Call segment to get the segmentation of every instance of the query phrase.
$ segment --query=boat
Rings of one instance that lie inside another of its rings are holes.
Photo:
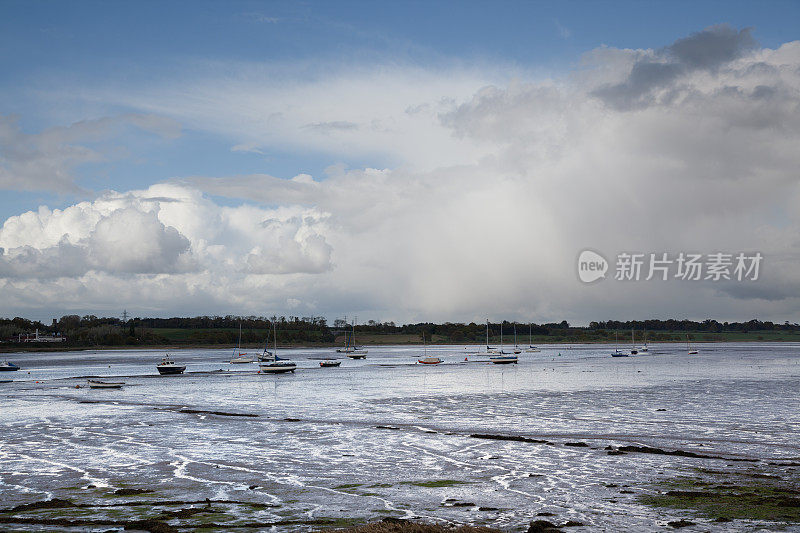
[[[631,331],[632,337],[632,344],[631,355],[637,355],[638,353],[638,351],[635,346],[634,330],[633,327]]]
[[[649,354],[648,344],[647,343],[646,338],[646,334],[644,334],[644,344],[638,350],[640,354],[644,354],[645,355]]]
[[[472,355],[480,355],[484,356],[491,355],[495,355],[499,353],[497,349],[490,346],[489,343],[489,321],[487,318],[486,325],[486,347],[485,351],[478,351],[473,353]]]
[[[698,354],[698,351],[696,350],[692,350],[690,346],[689,340],[689,336],[688,333],[686,337],[687,339],[687,350],[689,355],[694,355]]]
[[[276,357],[274,353],[268,350],[269,329],[265,341],[264,349],[262,353],[258,355],[258,362],[271,362],[276,361]]]
[[[275,360],[271,362],[261,362],[259,365],[259,369],[260,373],[268,373],[272,374],[277,373],[281,373],[294,372],[297,368],[294,362],[280,358],[277,354],[277,332],[275,322],[273,322],[273,330],[274,348],[273,353]]]
[[[517,355],[511,354],[506,354],[504,355],[500,355],[492,356],[489,358],[492,363],[497,364],[514,364],[518,363],[518,359]]]
[[[418,361],[419,364],[425,364],[430,365],[442,363],[442,359],[438,357],[431,356],[427,356],[427,345],[426,345],[424,332],[423,331],[422,338],[424,346],[424,353],[423,357],[419,358]]]
[[[529,353],[533,353],[540,352],[540,350],[532,345],[532,324],[529,324],[529,347],[525,349],[525,352]]]
[[[612,357],[627,357],[630,355],[629,354],[619,350],[618,348],[615,348],[614,352],[610,353]],[[615,345],[618,344],[618,335],[616,331],[615,332]]]
[[[518,346],[517,342],[516,325],[516,321],[514,324],[514,341],[515,339],[513,353],[516,354],[520,354],[521,350]]]
[[[500,338],[500,348],[496,355],[490,356],[489,359],[493,364],[514,364],[518,363],[518,358],[516,354],[504,352],[503,347],[503,336],[502,323],[501,321]]]
[[[369,351],[356,345],[355,340],[355,334],[354,330],[355,320],[352,326],[352,332],[350,336],[345,331],[345,341],[346,345],[345,348],[336,349],[336,352],[345,354],[352,359],[365,359],[368,352]],[[352,341],[352,347],[350,344]]]
[[[156,367],[161,375],[173,375],[182,374],[185,370],[187,366],[181,366],[176,364],[171,358],[169,354],[167,354]]]
[[[21,368],[13,363],[6,361],[2,362],[4,363],[0,363],[0,371],[17,371]]]
[[[259,367],[261,373],[279,373],[294,372],[297,367],[295,363],[291,361],[285,360],[279,360],[272,362],[265,362],[260,364]]]
[[[241,321],[239,327],[239,335],[237,347],[234,351],[230,360],[230,364],[241,364],[250,363],[254,362],[254,358],[250,355],[241,351]]]
[[[120,389],[126,383],[122,382],[109,382],[89,379],[88,384],[89,388],[96,389]]]
[[[341,365],[341,361],[334,360],[330,359],[326,359],[319,362],[320,367],[326,368],[327,367],[338,367]]]

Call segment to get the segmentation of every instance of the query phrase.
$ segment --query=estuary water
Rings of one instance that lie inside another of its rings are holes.
[[[572,520],[585,525],[573,531],[651,531],[683,517],[696,522],[682,531],[723,531],[733,526],[705,520],[689,511],[647,507],[639,496],[658,492],[658,483],[701,471],[764,472],[797,479],[792,464],[800,461],[800,343],[697,344],[699,355],[688,355],[684,345],[654,345],[651,354],[612,359],[610,345],[563,345],[542,347],[540,353],[521,353],[517,365],[496,365],[469,353],[475,347],[429,346],[426,354],[443,358],[442,365],[416,365],[422,346],[370,347],[366,360],[351,360],[328,349],[286,349],[279,354],[298,364],[295,374],[259,375],[257,364],[230,365],[230,350],[172,350],[173,360],[188,367],[184,376],[159,376],[155,367],[165,352],[150,350],[89,351],[0,355],[22,367],[21,371],[0,373],[0,397],[0,499],[4,508],[56,498],[84,505],[78,509],[52,509],[20,516],[108,519],[109,523],[61,529],[111,531],[120,520],[159,515],[173,525],[221,524],[248,530],[311,530],[323,525],[395,517],[485,525],[521,531],[542,512],[557,524]],[[610,455],[607,451],[630,445],[690,452],[704,457],[632,453]],[[87,389],[88,375],[126,382],[120,390]],[[169,511],[206,506],[207,513],[170,519]],[[338,356],[343,362],[339,368],[319,368],[319,359]],[[7,523],[0,528],[51,530],[53,526]],[[739,521],[735,529],[756,530],[771,524]],[[523,436],[529,441],[496,439]]]

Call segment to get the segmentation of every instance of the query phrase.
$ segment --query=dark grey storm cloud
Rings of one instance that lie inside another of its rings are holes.
[[[652,56],[642,58],[634,63],[626,80],[617,84],[604,85],[591,93],[616,109],[627,110],[649,106],[655,101],[655,91],[669,88],[684,75],[699,70],[715,71],[722,66],[738,58],[756,45],[748,29],[737,30],[726,24],[711,27],[676,41],[671,45],[655,52]]]

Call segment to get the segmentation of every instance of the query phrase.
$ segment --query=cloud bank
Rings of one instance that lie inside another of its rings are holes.
[[[232,313],[358,314],[364,318],[407,320],[480,320],[485,317],[584,322],[596,319],[640,317],[790,318],[800,311],[800,276],[794,267],[800,255],[800,150],[800,41],[772,49],[757,47],[748,31],[717,25],[658,49],[634,50],[602,48],[588,52],[580,69],[555,79],[518,78],[495,84],[496,70],[484,73],[396,67],[276,81],[246,67],[240,76],[176,81],[135,93],[115,91],[106,97],[143,115],[155,115],[228,138],[233,150],[254,153],[277,147],[350,157],[382,154],[395,164],[380,169],[333,166],[322,176],[297,175],[288,180],[265,173],[223,176],[184,176],[137,191],[111,193],[60,211],[44,208],[7,219],[0,233],[0,289],[16,309],[36,306],[138,308],[154,313]],[[619,252],[760,252],[765,256],[762,279],[749,285],[703,282],[579,282],[575,269],[577,254],[588,247],[612,257]]]

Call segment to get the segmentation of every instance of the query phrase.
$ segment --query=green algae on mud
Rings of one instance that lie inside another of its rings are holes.
[[[402,484],[428,488],[450,487],[465,484],[470,484],[470,482],[464,481],[445,479],[440,480],[420,481],[409,481],[401,482]]]
[[[699,478],[681,477],[656,484],[659,493],[642,495],[637,498],[640,503],[654,507],[688,510],[692,510],[714,520],[722,522],[736,519],[792,523],[800,523],[800,480],[795,475],[790,479],[784,479],[773,474],[745,472],[726,472],[724,478]]]

